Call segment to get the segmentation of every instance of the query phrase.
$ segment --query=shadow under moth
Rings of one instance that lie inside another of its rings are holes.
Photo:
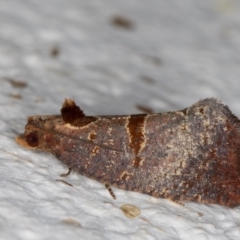
[[[61,115],[43,116],[32,116],[28,118],[24,133],[16,138],[18,143],[25,147],[41,150],[51,153],[68,166],[72,170],[110,186],[143,193],[156,197],[166,198],[175,201],[192,201],[210,204],[218,204],[230,207],[240,205],[240,120],[232,114],[229,108],[216,99],[208,99],[202,100],[185,109],[179,111],[162,113],[116,116],[86,116],[73,100],[67,98],[62,105]]]

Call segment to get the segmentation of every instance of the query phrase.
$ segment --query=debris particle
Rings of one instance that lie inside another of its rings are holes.
[[[128,217],[129,218],[134,218],[140,215],[141,211],[140,213],[140,209],[132,205],[128,204],[124,204],[119,208],[123,211],[124,215]]]
[[[153,110],[149,107],[139,104],[136,105],[136,106],[138,110],[142,111],[144,113],[148,113],[149,114],[153,113]]]
[[[9,96],[16,99],[22,99],[22,96],[20,94],[14,93],[10,93]]]
[[[117,27],[127,29],[133,29],[133,24],[131,20],[123,16],[117,15],[119,16],[114,16],[111,21],[112,24]]]
[[[146,83],[149,84],[154,84],[155,82],[156,81],[152,78],[147,76],[141,76],[141,80]]]
[[[78,221],[71,218],[65,218],[67,219],[63,219],[62,222],[67,224],[79,227],[83,226],[78,222]]]
[[[56,46],[55,46],[51,49],[50,54],[51,56],[56,58],[57,57],[59,56],[60,52],[60,48]]]

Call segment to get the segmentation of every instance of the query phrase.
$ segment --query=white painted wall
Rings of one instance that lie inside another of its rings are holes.
[[[210,206],[194,203],[186,203],[184,207],[163,199],[156,199],[146,195],[114,189],[118,200],[113,200],[103,185],[74,173],[63,179],[74,186],[74,188],[56,180],[68,169],[51,155],[24,149],[15,143],[14,137],[23,131],[27,116],[33,115],[58,113],[64,98],[72,96],[87,114],[127,114],[140,112],[135,105],[140,104],[151,108],[157,112],[175,110],[187,107],[202,98],[211,97],[222,99],[224,103],[229,105],[234,114],[240,117],[240,2],[236,0],[206,0],[198,1],[150,0],[146,1],[126,0],[111,1],[107,0],[44,0],[40,1],[32,0],[0,0],[0,233],[0,239],[22,239],[26,240],[51,239],[216,239],[240,239],[240,208],[230,209],[215,205]],[[110,20],[118,14],[132,20],[133,29],[122,29],[112,25]],[[129,220],[119,208],[123,204],[131,204],[141,209],[141,216]],[[26,82],[26,88],[15,88],[5,77]],[[61,53],[55,58],[48,54],[56,45]],[[20,95],[21,99],[17,99],[12,96]]]

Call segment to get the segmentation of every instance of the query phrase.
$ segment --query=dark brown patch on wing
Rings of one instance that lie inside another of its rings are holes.
[[[89,137],[91,141],[95,140],[96,138],[96,134],[92,133],[91,133]]]
[[[204,108],[202,106],[199,110],[200,113],[203,114],[204,114]]]
[[[127,127],[129,136],[129,140],[130,144],[129,145],[135,155],[134,164],[135,167],[138,167],[143,159],[138,156],[138,155],[144,146],[145,142],[144,131],[145,120],[145,116],[137,115],[135,116],[131,116],[129,119]]]

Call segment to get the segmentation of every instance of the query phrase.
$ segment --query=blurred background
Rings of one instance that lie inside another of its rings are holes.
[[[39,163],[38,154],[20,148],[13,140],[16,134],[23,131],[27,115],[58,114],[64,98],[73,97],[87,115],[149,113],[176,110],[187,107],[201,99],[212,97],[221,99],[240,118],[240,0],[204,0],[200,1],[152,0],[145,1],[127,0],[47,0],[38,1],[34,0],[0,0],[0,112],[1,146],[0,157],[2,185],[0,227],[9,240],[19,235],[24,239],[41,239],[41,227],[46,227],[43,222],[51,224],[52,219],[44,214],[39,218],[32,215],[32,211],[25,217],[25,212],[29,210],[28,202],[32,202],[34,211],[41,212],[42,207],[38,205],[40,197],[35,193],[27,201],[24,197],[27,191],[38,188],[39,181],[47,184],[40,192],[47,190],[46,197],[56,204],[59,198],[57,194],[52,196],[52,190],[47,191],[52,175],[58,175],[64,167],[52,157],[44,155]],[[198,232],[192,220],[192,210],[189,210],[189,215],[183,214],[186,225],[173,224],[176,219],[178,209],[171,212],[172,203],[164,202],[164,208],[159,215],[170,216],[166,222],[174,225],[172,230],[166,230],[168,226],[157,217],[151,219],[166,232],[162,239],[170,237],[176,238],[194,236],[198,239],[225,239],[229,237],[233,239],[240,234],[236,229],[237,216],[228,212],[214,212],[214,219],[208,218],[203,221],[214,224],[218,221],[220,225],[212,228],[204,227]],[[123,232],[135,237],[139,234],[138,230],[145,229],[144,239],[157,239],[154,230],[136,223],[135,228],[130,224],[121,222],[124,231],[119,229],[109,230],[107,221],[102,220],[101,224],[93,225],[97,233],[93,239],[107,239],[111,236],[121,239]],[[93,195],[94,208],[105,209],[104,201],[109,197],[107,192],[101,203],[98,196]],[[141,206],[158,211],[153,206],[141,202],[142,195],[128,195]],[[39,225],[27,230],[24,223],[20,228],[18,222],[24,217],[27,224],[36,221]],[[72,175],[74,184],[84,188],[86,183],[77,175]],[[74,207],[80,212],[83,206],[78,204],[87,192],[80,196],[78,191]],[[54,236],[55,228],[49,227],[44,237]],[[31,159],[31,165],[21,163],[20,158]],[[8,209],[14,209],[17,215],[10,219]],[[67,215],[73,205],[64,202]],[[31,179],[31,185],[23,184],[23,179]],[[108,217],[109,224],[117,219],[115,215],[111,220],[111,213]],[[79,237],[67,231],[65,237]],[[51,211],[57,207],[49,203]],[[95,224],[96,219],[94,214],[90,214]],[[15,229],[16,235],[11,232],[12,225]],[[66,194],[66,199],[71,197],[73,193]],[[22,199],[21,205],[16,205],[19,199]],[[84,210],[87,220],[89,211]],[[62,239],[61,234],[54,239]],[[112,233],[106,236],[104,231]],[[56,172],[56,164],[60,170]],[[86,235],[90,240],[93,236]],[[65,188],[56,190],[62,192]],[[59,217],[58,212],[53,215]],[[220,229],[225,229],[224,234]],[[96,185],[99,191],[100,185]],[[124,191],[118,190],[124,195]],[[231,226],[226,222],[232,222]],[[210,212],[206,211],[205,216]],[[16,187],[20,183],[20,188]]]
[[[240,113],[237,102],[238,95],[237,86],[240,74],[240,51],[239,1],[229,0],[208,0],[193,2],[188,0],[181,2],[172,0],[166,1],[153,0],[140,2],[124,0],[118,1],[98,0],[92,1],[76,0],[24,1],[11,0],[1,1],[0,14],[0,54],[1,102],[5,104],[13,101],[17,103],[24,102],[25,108],[29,108],[33,114],[40,114],[45,108],[44,113],[58,110],[61,103],[65,97],[73,97],[87,111],[92,114],[119,114],[136,113],[142,111],[139,105],[153,111],[166,111],[188,106],[202,98],[211,97],[216,97],[231,105],[231,108]],[[11,80],[25,82],[25,87],[13,86]],[[30,111],[26,109],[22,112],[24,117]]]

